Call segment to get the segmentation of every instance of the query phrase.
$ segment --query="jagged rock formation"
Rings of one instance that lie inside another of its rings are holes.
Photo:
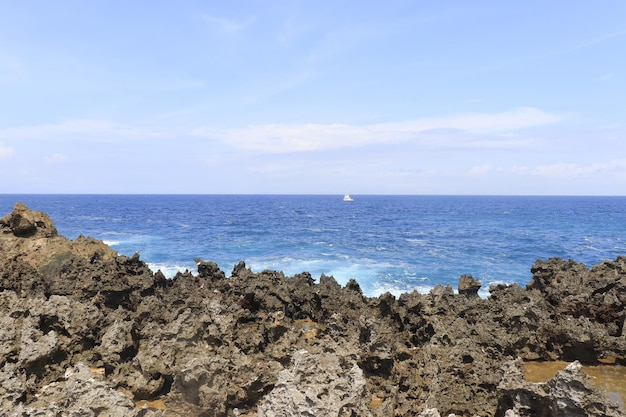
[[[574,364],[543,385],[522,380],[523,360],[562,360],[594,363],[605,356],[625,360],[626,341],[623,335],[626,295],[626,257],[592,267],[559,259],[539,261],[532,266],[533,278],[526,289],[516,285],[491,287],[487,300],[476,296],[481,283],[469,276],[461,277],[457,295],[450,286],[437,286],[429,294],[409,293],[396,298],[388,293],[376,298],[365,298],[355,280],[342,287],[331,277],[321,276],[318,283],[306,272],[288,278],[276,271],[251,272],[241,261],[228,277],[216,264],[197,259],[198,273],[180,273],[170,280],[150,270],[138,257],[120,256],[100,241],[82,236],[73,241],[58,235],[49,218],[18,203],[13,212],[0,219],[0,416],[106,415],[111,416],[289,416],[312,415],[345,416],[548,416],[621,416],[622,412]]]
[[[506,417],[536,416],[540,417],[559,416],[603,416],[610,417],[623,415],[617,405],[606,401],[606,396],[597,390],[590,377],[583,373],[581,364],[577,361],[572,362],[563,370],[558,372],[555,377],[544,383],[532,383],[525,381],[519,370],[519,365],[512,361],[505,365],[505,374],[500,384],[499,388],[503,395],[499,405],[498,415]]]
[[[57,231],[48,215],[39,211],[31,211],[27,206],[19,202],[14,205],[13,211],[0,219],[0,234],[11,234],[17,237],[53,237],[57,236]]]

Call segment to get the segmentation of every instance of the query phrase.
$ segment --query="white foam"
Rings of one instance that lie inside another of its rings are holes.
[[[195,274],[197,270],[194,264],[184,265],[176,265],[164,263],[147,263],[148,267],[154,272],[161,271],[166,278],[172,278],[179,272],[183,273],[187,270]]]
[[[397,297],[404,293],[409,293],[415,290],[421,294],[426,294],[430,292],[434,287],[433,286],[423,285],[412,286],[406,285],[400,285],[397,283],[381,283],[377,282],[365,295],[372,297],[377,297],[388,292]]]
[[[487,285],[483,285],[480,289],[478,293],[479,296],[484,299],[488,298],[490,295],[489,289],[491,286],[504,285],[511,285],[515,283],[513,282],[508,282],[501,280],[492,280],[494,281],[490,281]]]
[[[424,247],[428,245],[429,243],[429,241],[425,239],[410,238],[406,238],[408,239],[405,239],[407,243],[418,245],[416,246]]]
[[[376,279],[379,273],[379,265],[371,264],[364,260],[360,260],[359,262],[349,263],[344,262],[344,256],[338,256],[342,260],[335,260],[325,257],[324,259],[306,260],[287,257],[281,259],[267,260],[250,260],[246,262],[251,269],[256,272],[266,269],[277,270],[282,271],[285,275],[289,276],[306,271],[310,273],[316,279],[322,274],[329,276],[333,276],[340,285],[344,285],[351,279],[356,279],[361,285],[365,285],[369,282]]]

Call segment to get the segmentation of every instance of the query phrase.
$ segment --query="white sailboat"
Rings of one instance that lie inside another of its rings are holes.
[[[345,194],[343,200],[344,201],[350,202],[354,200],[353,199],[349,194]]]

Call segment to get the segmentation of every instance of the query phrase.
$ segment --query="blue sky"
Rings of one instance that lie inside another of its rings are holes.
[[[20,1],[0,0],[0,193],[168,193],[479,194],[626,195],[626,2],[616,1],[371,1]]]

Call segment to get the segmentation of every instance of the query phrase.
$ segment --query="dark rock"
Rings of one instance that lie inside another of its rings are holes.
[[[360,286],[356,280],[352,279],[350,279],[346,284],[345,288],[350,291],[352,291],[362,295],[362,290]]]
[[[56,228],[48,215],[39,211],[32,211],[23,203],[17,202],[14,206],[13,211],[0,219],[0,233],[11,233],[17,237],[42,237],[47,238],[56,236],[57,232]]]
[[[481,287],[480,281],[475,279],[470,275],[462,275],[459,280],[458,286],[458,290],[459,294],[463,294],[469,296],[478,295],[478,292]]]
[[[246,265],[244,261],[240,261],[233,269],[231,275],[237,277],[241,276],[245,273],[246,273],[250,274],[251,272],[249,268],[246,268]]]
[[[215,280],[225,279],[225,273],[219,269],[218,265],[214,262],[206,262],[196,257],[194,260],[196,262],[199,276],[206,279]]]
[[[228,279],[215,263],[198,260],[198,274],[186,270],[168,281],[159,270],[153,274],[139,256],[120,256],[98,240],[82,236],[73,241],[52,233],[53,224],[19,207],[0,222],[0,415],[33,415],[228,416],[328,415],[399,416],[475,415],[488,416],[624,415],[573,365],[545,384],[532,384],[522,379],[520,360],[563,360],[595,363],[603,357],[626,358],[626,340],[622,334],[626,310],[626,257],[591,267],[555,258],[532,265],[533,279],[525,289],[517,285],[495,285],[486,300],[476,296],[481,284],[470,276],[461,277],[457,295],[450,286],[437,285],[429,294],[409,293],[395,297],[388,293],[376,298],[365,297],[356,279],[341,287],[334,278],[322,275],[317,283],[307,271],[290,277],[276,271],[253,272],[240,261]],[[131,401],[146,401],[140,410]]]

